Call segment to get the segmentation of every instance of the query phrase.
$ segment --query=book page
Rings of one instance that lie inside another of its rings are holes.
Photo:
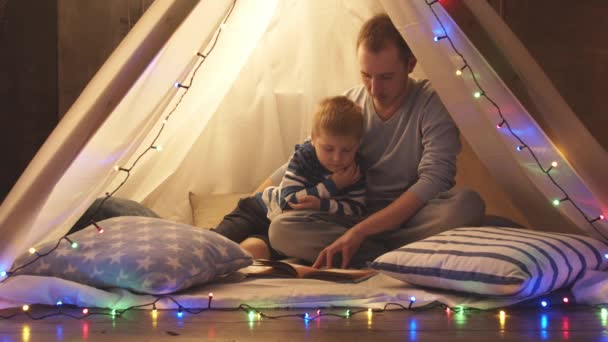
[[[254,265],[241,270],[242,272],[252,276],[283,277],[304,278],[338,282],[358,282],[366,279],[377,273],[374,269],[340,269],[336,268],[324,269],[318,269],[308,266],[283,261],[259,259],[254,262]]]

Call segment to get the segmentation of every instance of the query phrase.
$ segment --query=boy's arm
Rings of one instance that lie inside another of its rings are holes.
[[[364,181],[361,180],[349,188],[347,192],[339,199],[333,198],[326,199],[324,198],[320,200],[320,210],[328,212],[332,214],[345,215],[349,216],[352,215],[362,216],[365,209],[365,202],[366,186]]]
[[[288,169],[284,176],[280,186],[281,191],[280,194],[280,204],[282,209],[289,209],[288,203],[293,203],[297,204],[299,198],[303,198],[307,196],[313,196],[322,200],[332,198],[338,194],[338,190],[335,183],[330,178],[326,178],[322,181],[316,184],[310,184],[308,180],[303,176],[297,174],[293,171],[295,169],[287,167]]]

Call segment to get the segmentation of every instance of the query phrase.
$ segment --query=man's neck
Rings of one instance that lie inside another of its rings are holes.
[[[404,93],[392,103],[386,106],[380,106],[373,102],[375,111],[382,121],[387,121],[394,116],[397,111],[401,108],[404,103],[407,96],[407,88]]]

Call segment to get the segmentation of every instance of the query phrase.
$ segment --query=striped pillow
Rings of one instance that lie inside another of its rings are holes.
[[[518,298],[533,297],[572,285],[586,270],[608,270],[608,244],[589,237],[575,235],[535,231],[511,228],[474,227],[453,229],[417,242],[412,243],[378,257],[370,266],[375,269],[390,276],[415,285],[493,296],[510,296]]]

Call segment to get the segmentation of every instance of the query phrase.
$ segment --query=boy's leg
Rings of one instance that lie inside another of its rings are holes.
[[[474,191],[466,189],[454,189],[441,193],[435,198],[431,200],[410,219],[406,222],[397,230],[380,234],[373,239],[385,242],[389,250],[394,250],[406,244],[423,239],[453,228],[480,225],[483,219],[485,211],[485,204],[479,195]]]
[[[239,243],[251,236],[267,236],[269,221],[255,197],[248,197],[239,200],[237,207],[232,212],[225,216],[220,224],[215,228],[211,229],[219,234],[224,236],[233,241]]]
[[[287,211],[277,217],[270,223],[269,234],[270,242],[273,248],[289,257],[294,257],[311,263],[315,261],[321,250],[341,236],[362,218],[337,216],[315,211],[304,210],[300,211]],[[366,239],[357,253],[353,257],[349,266],[356,267],[364,266],[366,261],[372,260],[376,257],[385,252],[383,244]],[[333,265],[339,267],[341,261],[340,257],[334,257]]]

